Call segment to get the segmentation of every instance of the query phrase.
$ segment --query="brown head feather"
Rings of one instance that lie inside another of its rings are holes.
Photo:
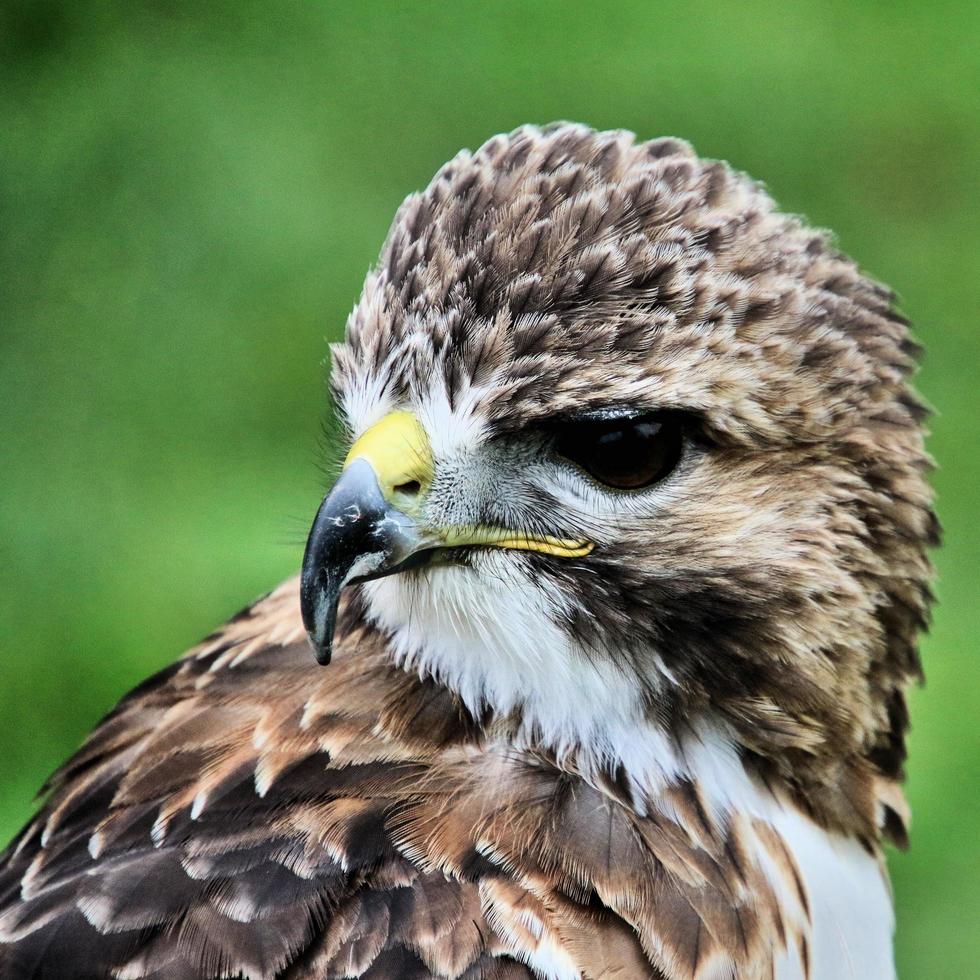
[[[931,602],[927,548],[938,540],[921,425],[926,411],[908,385],[917,351],[890,290],[868,278],[821,233],[778,211],[762,187],[723,163],[701,160],[680,140],[635,143],[631,134],[561,125],[541,130],[527,126],[455,158],[401,208],[342,345],[335,346],[333,383],[338,404],[356,417],[364,388],[383,377],[386,402],[413,404],[439,384],[494,434],[519,431],[538,420],[592,407],[679,408],[696,417],[703,453],[656,523],[619,527],[616,541],[573,566],[543,570],[578,600],[570,625],[584,645],[620,657],[636,647],[656,650],[679,682],[650,705],[656,716],[688,719],[707,709],[724,717],[763,770],[788,784],[822,821],[875,837],[877,782],[902,779],[907,723],[904,689],[921,674],[916,645]]]

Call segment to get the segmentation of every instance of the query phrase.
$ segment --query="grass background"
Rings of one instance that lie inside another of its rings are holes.
[[[896,286],[928,352],[919,386],[937,409],[931,448],[941,464],[935,479],[948,542],[938,557],[940,606],[925,651],[929,684],[916,694],[909,789],[915,815],[912,851],[891,856],[899,916],[898,957],[904,978],[975,977],[980,949],[977,823],[980,734],[976,659],[978,428],[980,234],[978,230],[980,7],[976,3],[864,2],[505,3],[99,2],[6,0],[0,9],[0,433],[0,838],[7,839],[26,820],[37,785],[123,692],[298,566],[303,536],[323,487],[317,436],[324,411],[324,341],[338,336],[399,201],[456,151],[523,122],[567,118],[654,135],[675,134],[765,180],[782,205],[838,232],[840,244],[876,276]]]

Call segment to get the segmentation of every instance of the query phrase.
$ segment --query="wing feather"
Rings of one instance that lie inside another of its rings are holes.
[[[492,722],[476,723],[450,692],[390,666],[382,637],[348,607],[329,671],[313,665],[299,619],[295,581],[241,614],[190,654],[126,696],[49,783],[47,803],[5,854],[0,865],[0,974],[16,978],[115,976],[127,980],[222,977],[516,978],[560,976],[694,980],[736,970],[744,978],[768,976],[780,945],[801,941],[750,850],[761,843],[790,879],[793,860],[777,836],[740,821],[708,819],[695,786],[674,786],[667,811],[639,814],[619,800],[614,784],[592,786],[545,755],[515,750]]]

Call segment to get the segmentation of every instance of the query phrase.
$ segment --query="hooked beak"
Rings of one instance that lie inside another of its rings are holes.
[[[427,528],[420,521],[422,502],[433,478],[432,451],[424,430],[414,414],[400,411],[390,413],[356,441],[347,457],[342,475],[320,505],[306,545],[302,568],[300,594],[302,618],[319,664],[330,663],[340,592],[345,585],[401,572],[424,563],[438,549],[479,546],[534,551],[560,557],[581,557],[592,551],[593,543],[486,526]]]
[[[307,542],[302,567],[300,596],[303,621],[320,665],[330,661],[340,589],[352,581],[374,578],[402,570],[408,560],[430,545],[416,523],[422,493],[432,481],[432,453],[425,431],[414,415],[402,411],[390,413],[357,440],[347,456],[341,476],[321,504]]]
[[[393,507],[385,500],[374,472],[366,460],[357,459],[346,469],[320,505],[306,545],[301,576],[301,608],[303,621],[319,663],[324,665],[330,662],[337,608],[341,589],[354,579],[362,580],[389,574],[419,550],[421,542],[413,520]]]

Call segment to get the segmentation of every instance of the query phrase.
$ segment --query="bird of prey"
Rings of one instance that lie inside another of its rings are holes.
[[[126,696],[47,784],[44,806],[5,852],[0,873],[0,974],[5,978],[329,978],[874,980],[893,976],[893,908],[881,849],[907,839],[903,782],[907,686],[921,674],[916,644],[930,607],[928,547],[937,541],[923,442],[924,408],[908,385],[918,352],[889,290],[867,277],[821,233],[778,211],[763,187],[723,163],[700,159],[685,142],[560,125],[521,128],[449,161],[424,191],[406,198],[332,358],[331,386],[350,452],[312,524],[301,572]]]

